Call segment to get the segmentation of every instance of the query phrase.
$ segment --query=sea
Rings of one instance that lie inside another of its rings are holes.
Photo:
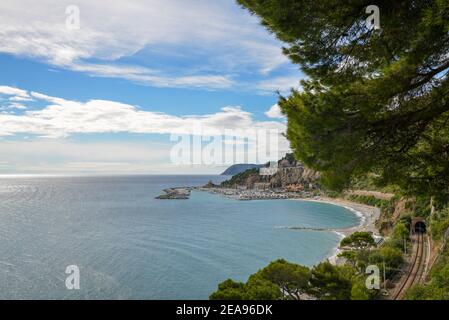
[[[0,176],[0,299],[207,299],[219,283],[229,278],[245,282],[250,275],[274,260],[282,258],[291,262],[311,266],[333,255],[341,238],[335,232],[290,229],[289,227],[344,228],[358,225],[360,218],[346,208],[330,204],[295,200],[263,200],[241,201],[229,199],[221,195],[198,191],[193,191],[189,200],[158,200],[154,198],[165,188],[181,186],[200,186],[211,180],[218,183],[229,177],[196,175],[136,175],[132,176]]]

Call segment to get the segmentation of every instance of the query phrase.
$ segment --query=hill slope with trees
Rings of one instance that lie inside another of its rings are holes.
[[[415,288],[407,297],[418,299],[436,299],[449,297],[447,281],[449,254],[445,246],[449,219],[448,211],[449,189],[449,6],[448,0],[378,1],[381,28],[368,26],[366,9],[373,1],[307,0],[236,0],[245,8],[260,18],[262,24],[285,44],[284,52],[308,77],[301,81],[301,90],[292,90],[290,96],[279,96],[279,105],[287,118],[287,135],[296,159],[321,174],[321,182],[326,188],[340,192],[370,178],[370,184],[378,188],[393,188],[398,197],[404,197],[405,211],[417,216],[425,217],[430,225],[430,233],[436,246],[441,246],[442,253],[431,272],[428,285]],[[250,277],[247,283],[226,282],[210,298],[225,298],[224,292],[232,292],[234,297],[250,297],[291,298],[309,294],[318,299],[373,299],[360,281],[360,265],[367,261],[389,261],[393,274],[402,260],[399,248],[408,231],[410,216],[397,216],[391,230],[390,241],[375,251],[373,257],[358,249],[346,252],[350,264],[338,267],[323,263],[307,270],[281,260],[273,263]],[[387,210],[384,216],[393,221],[392,213]],[[353,197],[364,202],[372,199]]]

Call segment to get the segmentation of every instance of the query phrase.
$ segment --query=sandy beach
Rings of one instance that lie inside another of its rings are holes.
[[[341,229],[331,229],[328,231],[333,231],[340,235],[342,239],[347,236],[355,232],[365,231],[366,232],[372,232],[374,236],[379,236],[379,233],[375,225],[376,221],[379,219],[380,213],[380,209],[375,207],[349,201],[344,199],[340,199],[324,197],[318,197],[311,199],[296,199],[302,201],[307,201],[327,203],[335,205],[344,207],[351,211],[359,217],[360,217],[360,225],[349,228]],[[342,251],[336,246],[334,253],[327,259],[333,264],[344,264],[344,259],[338,257],[338,254]]]
[[[339,198],[333,198],[320,196],[312,197],[306,195],[301,196],[295,193],[283,192],[252,190],[242,190],[226,188],[197,188],[196,190],[208,192],[216,194],[220,194],[228,198],[236,200],[272,200],[279,199],[299,201],[306,201],[327,203],[343,207],[351,211],[361,219],[359,225],[350,228],[340,229],[334,229],[322,230],[325,231],[334,231],[344,236],[349,235],[357,231],[363,231],[372,232],[375,236],[379,235],[377,228],[375,227],[375,223],[378,219],[380,215],[380,211],[378,208],[354,202]]]
[[[223,188],[198,188],[198,190],[222,195],[231,199],[240,200],[257,200],[264,199],[268,200],[281,199],[287,199],[295,201],[305,201],[326,203],[335,205],[346,208],[359,217],[359,224],[356,226],[348,228],[327,228],[323,229],[317,228],[311,228],[293,227],[293,229],[306,229],[318,231],[333,232],[339,235],[341,239],[355,232],[365,231],[366,232],[370,232],[376,237],[380,236],[375,224],[380,215],[380,209],[378,208],[358,203],[339,198],[333,198],[320,196],[312,197],[302,197],[295,193],[267,191],[253,190],[242,190]],[[334,252],[327,258],[332,264],[340,264],[344,263],[344,259],[338,257],[338,255],[341,251],[338,246],[334,248]]]
[[[349,228],[343,229],[336,229],[333,230],[345,236],[347,236],[355,232],[360,231],[372,232],[375,235],[380,235],[375,225],[375,223],[378,219],[380,215],[380,209],[375,207],[353,202],[343,199],[339,199],[324,197],[317,197],[312,199],[308,198],[304,199],[297,199],[301,201],[306,201],[327,203],[335,205],[344,207],[351,211],[360,218],[360,225]]]

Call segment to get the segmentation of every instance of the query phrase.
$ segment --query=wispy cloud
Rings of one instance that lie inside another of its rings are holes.
[[[74,141],[69,136],[82,134],[127,133],[155,135],[159,134],[199,134],[205,137],[225,134],[223,142],[228,143],[225,130],[235,130],[245,136],[245,130],[249,128],[255,130],[259,129],[276,130],[279,134],[279,149],[281,153],[289,151],[289,143],[281,134],[286,130],[284,121],[273,120],[267,121],[256,120],[251,113],[237,106],[223,107],[220,111],[210,114],[177,116],[155,111],[146,111],[137,106],[106,100],[75,101],[12,87],[0,86],[0,98],[25,97],[32,99],[33,109],[16,112],[0,113],[0,148],[3,160],[0,164],[0,173],[35,173],[39,172],[52,173],[118,173],[122,172],[145,173],[172,173],[181,172],[218,173],[217,165],[202,165],[198,167],[181,166],[170,163],[170,149],[177,142],[166,139],[162,142],[128,141],[124,143],[106,139]],[[259,149],[265,150],[266,146],[249,141],[240,140],[236,142],[246,144],[248,149],[239,151],[256,157]],[[274,105],[266,113],[269,117],[278,118],[278,110]],[[36,104],[41,106],[36,110]]]
[[[29,95],[27,91],[18,88],[7,86],[0,86],[0,94],[8,95],[9,96],[14,96],[10,98],[18,98],[16,99],[23,98],[29,98]]]
[[[25,111],[20,114],[0,114],[0,136],[5,136],[19,134],[31,134],[51,138],[60,138],[79,133],[126,133],[167,134],[192,134],[199,126],[203,135],[221,135],[224,130],[265,129],[275,129],[282,133],[285,129],[285,124],[277,121],[258,121],[254,119],[252,114],[237,106],[231,106],[223,107],[219,112],[203,115],[177,116],[155,111],[145,111],[136,106],[107,100],[90,100],[85,102],[68,100],[62,98],[49,96],[38,92],[29,92],[20,89],[8,87],[2,87],[3,92],[7,92],[8,95],[18,94],[30,97],[46,105],[42,109]]]
[[[276,91],[286,95],[290,92],[291,89],[297,89],[295,90],[301,89],[300,85],[300,81],[297,75],[293,76],[282,76],[276,77],[272,79],[259,81],[255,86],[255,88],[263,92],[274,92]]]
[[[146,85],[150,85],[160,87],[179,87],[202,88],[221,89],[231,87],[234,83],[230,76],[210,75],[173,76],[167,75],[161,75],[161,72],[151,69],[143,67],[103,64],[72,63],[69,68],[76,71],[86,72],[94,76],[116,78],[126,78],[127,80]]]
[[[80,30],[72,30],[65,27],[66,14],[64,9],[73,2],[66,0],[56,2],[51,0],[34,1],[28,0],[20,0],[12,2],[0,2],[0,52],[39,59],[54,66],[102,77],[118,77],[143,84],[160,87],[195,87],[219,89],[239,86],[243,80],[239,79],[239,73],[246,71],[250,73],[258,72],[263,77],[270,78],[268,73],[288,63],[287,58],[281,53],[281,45],[259,25],[257,19],[227,0],[208,1],[186,0],[130,0],[125,3],[80,0],[75,3],[80,9]],[[171,66],[164,68],[153,63],[151,53],[159,52],[166,56],[177,54],[180,61],[184,61],[186,65],[178,68]],[[121,63],[123,59],[131,60],[136,53],[140,54],[139,62]],[[261,90],[271,91],[274,87],[262,83],[257,87]],[[198,60],[195,65],[191,65],[194,58]],[[278,81],[278,85],[286,84]]]
[[[13,103],[5,106],[0,107],[0,111],[1,110],[16,109],[21,110],[27,109],[27,107],[21,104],[15,103]]]

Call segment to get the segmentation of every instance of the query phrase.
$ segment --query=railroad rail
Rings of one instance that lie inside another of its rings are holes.
[[[425,241],[426,235],[423,233],[418,233],[415,235],[416,243],[416,248],[414,256],[411,264],[407,274],[403,282],[399,286],[395,292],[392,297],[393,300],[400,300],[404,297],[407,290],[415,284],[421,283],[421,278],[423,273],[423,269],[425,264]]]

